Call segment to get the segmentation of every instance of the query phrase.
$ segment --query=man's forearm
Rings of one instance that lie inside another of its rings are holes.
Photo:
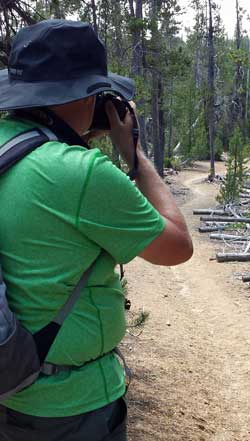
[[[139,189],[155,208],[159,211],[162,216],[168,220],[172,221],[180,227],[182,228],[186,228],[186,224],[184,218],[182,214],[178,208],[172,195],[166,184],[164,182],[159,176],[151,162],[149,161],[141,150],[138,151],[139,167],[139,173],[136,179],[136,183]]]

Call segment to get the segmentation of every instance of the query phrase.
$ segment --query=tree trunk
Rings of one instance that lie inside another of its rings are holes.
[[[139,28],[135,26],[133,27],[132,38],[132,44],[133,48],[132,57],[132,61],[131,68],[132,74],[141,76],[142,70],[142,39],[141,32],[140,28]],[[131,17],[135,19],[143,19],[142,0],[136,0],[136,6],[135,11],[133,5],[133,1],[130,1],[130,7]]]
[[[223,231],[225,228],[225,226],[207,226],[205,227],[199,227],[199,232],[202,233],[207,233],[217,231]]]
[[[155,166],[160,176],[163,177],[164,165],[163,163],[164,159],[164,154],[163,147],[160,141],[160,122],[159,118],[160,112],[160,103],[159,98],[161,95],[161,80],[159,70],[159,47],[160,35],[158,27],[158,16],[160,5],[159,0],[151,0],[152,17],[151,22],[151,39],[152,61],[151,75],[152,79],[152,123],[153,139],[154,161]]]
[[[227,215],[228,213],[223,210],[219,210],[205,209],[195,209],[197,210],[193,210],[193,215],[216,215],[220,216],[223,215]]]
[[[60,0],[53,0],[51,4],[51,11],[53,14],[55,19],[65,19],[65,15],[62,6],[61,8]]]
[[[140,128],[140,136],[142,148],[147,157],[148,155],[148,150],[146,136],[146,121],[144,116],[143,115],[139,115],[138,117]]]
[[[210,239],[215,240],[231,240],[234,242],[248,242],[250,241],[250,237],[244,236],[236,236],[232,234],[218,234],[214,233],[216,234],[210,234]]]
[[[119,0],[109,0],[112,11],[113,16],[112,21],[114,26],[114,30],[112,38],[112,48],[113,46],[112,55],[114,56],[115,60],[122,60],[123,56],[123,51],[122,44],[123,40],[122,29],[122,23],[123,17],[122,19],[121,3],[123,3]],[[115,71],[119,74],[122,74],[122,63],[120,62],[117,67],[117,71]]]
[[[170,88],[169,95],[170,93],[170,104],[169,108],[168,125],[168,145],[167,154],[168,158],[172,158],[172,153],[173,155],[172,148],[172,144],[173,126],[173,79],[171,79]]]
[[[210,237],[210,239],[215,240],[232,240],[234,242],[250,241],[250,237],[244,236],[240,236],[224,234],[211,234]]]
[[[248,253],[218,253],[216,256],[218,262],[227,262],[240,261],[247,262],[245,261],[250,261],[250,254]]]
[[[234,217],[211,217],[201,216],[200,221],[205,222],[213,222],[236,223],[249,223],[250,225],[250,219],[249,217],[245,218],[241,217],[238,218]]]
[[[152,75],[152,127],[153,137],[154,159],[154,163],[159,175],[163,177],[163,157],[159,140],[159,111],[158,92],[158,88],[159,82],[156,74],[155,71]]]
[[[239,50],[241,45],[241,26],[240,17],[239,4],[238,0],[236,0],[236,15],[237,19],[236,24],[236,42],[237,50]]]
[[[236,7],[236,48],[239,53],[238,62],[237,60],[236,66],[235,81],[233,99],[232,115],[233,115],[234,124],[238,124],[242,125],[243,119],[243,99],[242,95],[243,85],[243,74],[244,76],[242,65],[241,56],[240,54],[242,37],[241,28],[241,19],[239,1],[237,0],[235,5]]]
[[[159,146],[162,156],[162,161],[164,167],[164,161],[165,141],[165,114],[163,106],[164,106],[163,82],[163,81],[161,76],[160,75],[158,82],[158,108],[159,116],[158,114],[159,126]],[[163,169],[162,171],[162,176],[163,174]]]
[[[140,28],[133,27],[132,36],[132,42],[133,50],[132,54],[131,71],[133,76],[144,77],[143,60],[143,53],[142,32]],[[136,0],[135,9],[133,0],[129,0],[130,9],[130,13],[132,18],[143,20],[143,15],[142,0]],[[146,155],[148,155],[148,151],[146,137],[146,129],[145,116],[141,114],[139,118],[140,130],[140,134],[142,147]],[[139,112],[141,113],[145,107],[145,103],[143,98],[137,101],[137,107]]]
[[[92,13],[93,17],[93,26],[96,33],[98,33],[97,15],[97,7],[95,1],[96,0],[91,0]]]
[[[250,194],[248,193],[249,194],[241,193],[239,194],[240,198],[249,199],[250,199]]]
[[[245,117],[246,133],[246,137],[248,136],[248,132],[247,129],[248,125],[249,107],[249,94],[250,76],[250,70],[249,61],[248,62],[247,70],[246,89],[246,96],[245,101],[246,99],[245,110]],[[247,39],[247,44],[248,60],[249,60],[250,50],[250,41],[248,36]]]
[[[214,112],[215,104],[215,62],[214,39],[213,17],[212,14],[212,4],[211,0],[208,0],[209,12],[209,20],[208,43],[209,53],[208,76],[208,111],[209,138],[210,158],[210,175],[213,180],[215,176],[215,154],[214,150],[215,132],[215,116]]]

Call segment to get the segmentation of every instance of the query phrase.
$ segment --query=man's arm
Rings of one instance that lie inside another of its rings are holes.
[[[144,195],[166,220],[166,226],[163,232],[144,249],[140,256],[151,263],[168,266],[180,264],[191,258],[193,251],[192,241],[187,228],[185,221],[172,196],[166,185],[157,173],[150,161],[147,159],[142,150],[139,141],[137,151],[139,163],[139,173],[136,182],[137,186]],[[127,114],[124,122],[120,121],[119,116],[113,104],[109,102],[105,107],[109,117],[111,128],[111,138],[113,142],[117,147],[121,155],[131,169],[133,167],[134,149],[132,130],[133,125],[131,116]]]
[[[136,183],[139,189],[150,202],[160,213],[166,220],[166,226],[162,234],[155,239],[140,255],[142,257],[152,263],[163,265],[176,265],[184,262],[190,258],[193,252],[192,242],[183,216],[177,206],[171,193],[164,182],[159,176],[152,164],[144,155],[139,148],[138,154],[139,160],[139,174],[136,179]]]

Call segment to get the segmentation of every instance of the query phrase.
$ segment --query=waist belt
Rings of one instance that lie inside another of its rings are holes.
[[[119,348],[116,347],[111,351],[100,356],[95,359],[87,361],[87,362],[82,365],[78,366],[70,365],[59,365],[51,363],[45,362],[43,363],[40,373],[46,376],[56,375],[62,372],[70,372],[74,370],[80,369],[91,363],[99,360],[105,356],[113,353],[119,357],[122,361],[126,378],[127,380],[127,386],[131,383],[132,373],[126,362],[125,358]]]

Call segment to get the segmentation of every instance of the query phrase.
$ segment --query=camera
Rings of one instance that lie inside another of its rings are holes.
[[[108,101],[112,101],[119,115],[121,121],[123,121],[129,108],[127,101],[123,99],[120,99],[116,96],[109,93],[102,93],[97,95],[93,119],[91,126],[89,130],[110,130],[110,126],[108,117],[105,109],[105,105]]]

